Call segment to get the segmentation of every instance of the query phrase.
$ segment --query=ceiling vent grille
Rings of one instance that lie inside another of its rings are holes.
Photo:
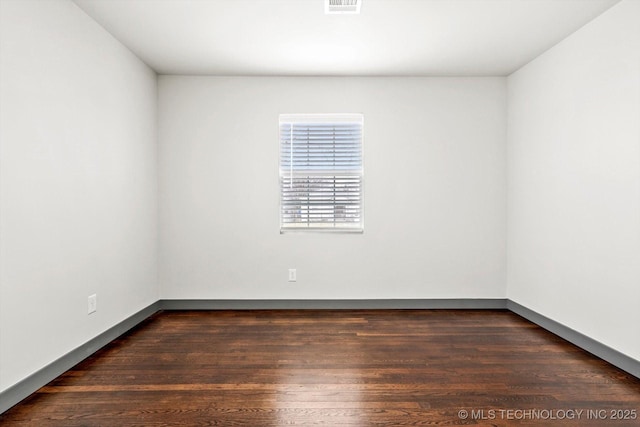
[[[359,14],[362,0],[325,0],[325,14]]]

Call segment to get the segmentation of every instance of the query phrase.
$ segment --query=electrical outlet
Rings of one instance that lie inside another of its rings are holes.
[[[88,297],[88,315],[97,311],[97,294],[93,294]]]
[[[288,281],[291,282],[296,282],[297,278],[297,272],[295,268],[293,268],[288,270]]]

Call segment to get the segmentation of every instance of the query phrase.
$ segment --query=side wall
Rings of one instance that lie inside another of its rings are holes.
[[[157,174],[156,119],[157,83],[155,73],[145,65],[70,1],[4,1],[0,2],[0,392],[8,388],[157,300]],[[87,315],[87,297],[95,292],[98,298],[97,313]]]
[[[508,298],[638,360],[640,356],[640,197],[640,25],[640,1],[628,0],[620,3],[508,78]]]
[[[161,297],[165,299],[340,299],[423,298],[505,298],[506,188],[506,78],[308,78],[160,76],[159,81],[160,271]],[[365,227],[364,234],[279,233],[278,115],[282,113],[334,113],[364,113]],[[288,283],[287,268],[297,268],[298,282]]]

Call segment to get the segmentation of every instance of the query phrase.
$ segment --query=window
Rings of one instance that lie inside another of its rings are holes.
[[[280,116],[280,212],[281,232],[292,230],[352,231],[363,232],[363,163],[362,159],[363,119],[362,114],[328,114],[306,115],[287,114]]]

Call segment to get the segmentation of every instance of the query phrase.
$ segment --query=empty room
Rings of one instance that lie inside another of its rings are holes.
[[[447,425],[520,426],[640,426],[640,0],[0,0],[0,426],[272,426],[295,425],[360,426]]]

